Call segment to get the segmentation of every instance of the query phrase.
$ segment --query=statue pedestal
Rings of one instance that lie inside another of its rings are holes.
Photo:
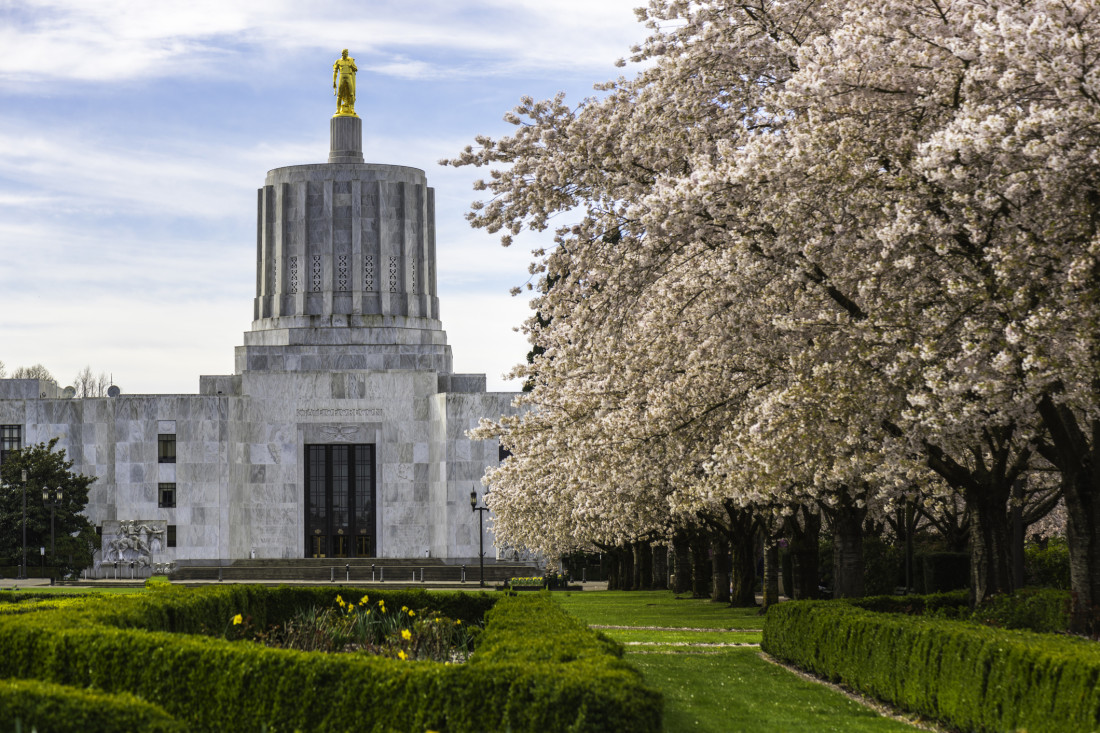
[[[362,123],[361,118],[348,116],[333,116],[330,122],[330,154],[327,163],[363,163],[364,159],[362,151]]]

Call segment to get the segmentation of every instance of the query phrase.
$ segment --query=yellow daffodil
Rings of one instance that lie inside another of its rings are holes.
[[[416,615],[415,612],[416,611],[410,610],[409,609],[408,614],[410,617],[414,617]]]
[[[363,595],[359,603],[359,605],[365,605],[367,604],[369,600],[367,595]]]
[[[411,639],[412,633],[407,629],[402,629],[401,634],[403,640],[408,641]]]
[[[237,614],[232,617],[232,625],[239,625],[243,623],[243,618],[241,614]]]
[[[403,650],[398,652],[398,656],[400,660],[405,660],[409,657],[408,656]]]
[[[337,606],[338,604],[341,608],[345,606],[345,601],[343,600],[341,595],[337,595],[336,600]]]
[[[401,612],[405,612],[409,610],[408,607],[403,605],[401,608]]]

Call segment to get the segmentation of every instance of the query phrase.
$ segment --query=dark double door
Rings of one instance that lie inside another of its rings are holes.
[[[374,444],[335,444],[307,445],[305,449],[306,557],[329,558],[372,557],[376,555],[376,481]]]

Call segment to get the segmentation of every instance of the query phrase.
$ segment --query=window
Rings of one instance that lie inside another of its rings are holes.
[[[0,428],[0,463],[4,462],[10,453],[19,450],[22,446],[22,425],[2,425]]]
[[[176,548],[176,525],[170,524],[167,525],[166,538],[166,546],[170,548]]]
[[[158,434],[158,463],[176,463],[176,434]]]
[[[158,483],[158,506],[162,508],[174,508],[176,505],[176,483]]]

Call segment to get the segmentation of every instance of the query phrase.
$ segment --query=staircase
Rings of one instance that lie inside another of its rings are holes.
[[[181,565],[169,576],[171,580],[254,582],[303,582],[402,583],[459,583],[464,579],[467,584],[478,583],[480,576],[478,563],[466,564],[464,578],[462,565],[446,564],[435,558],[326,558],[320,559],[305,558],[301,559],[259,559],[237,560],[225,565]],[[541,575],[541,571],[534,564],[513,562],[485,562],[484,573],[486,583],[497,584],[514,577],[528,577]]]

